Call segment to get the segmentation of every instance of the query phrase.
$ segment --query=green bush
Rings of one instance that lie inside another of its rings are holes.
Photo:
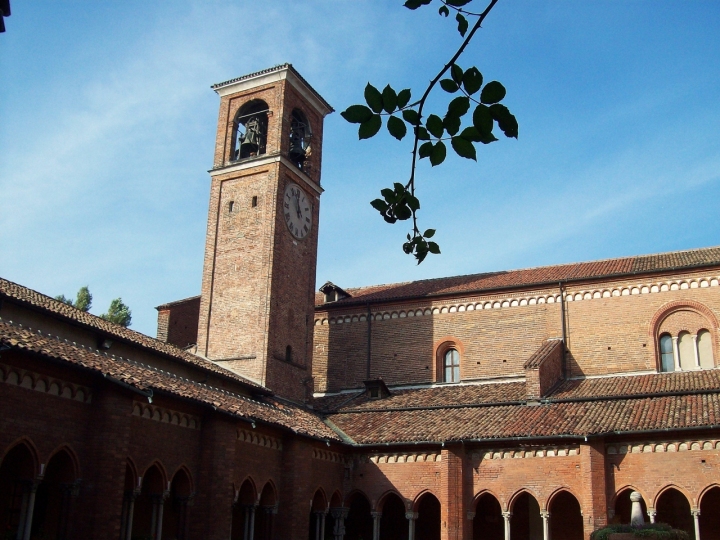
[[[655,538],[658,540],[690,540],[689,534],[684,531],[672,528],[670,525],[662,523],[654,523],[636,527],[629,525],[611,525],[605,528],[595,531],[591,535],[591,540],[608,540],[610,535],[616,533],[633,533],[636,538]]]

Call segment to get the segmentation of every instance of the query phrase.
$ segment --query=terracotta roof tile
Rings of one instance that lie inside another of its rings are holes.
[[[345,289],[353,296],[327,305],[331,306],[370,302],[377,302],[451,294],[460,294],[468,292],[537,285],[562,281],[599,278],[618,275],[704,266],[720,264],[720,246],[700,249],[559,265],[468,275],[424,280],[409,282]],[[324,296],[319,293],[316,297],[316,305],[324,305]]]
[[[251,381],[218,366],[210,361],[192,354],[169,344],[105,320],[89,313],[85,312],[33,290],[4,279],[0,278],[0,297],[4,296],[22,303],[93,329],[97,330],[110,337],[127,342],[164,355],[182,363],[191,364],[202,369],[243,384],[257,391],[270,394],[269,390]]]
[[[317,416],[299,406],[281,402],[269,396],[253,399],[200,383],[127,359],[123,359],[104,353],[80,347],[54,337],[0,321],[0,342],[13,348],[32,352],[101,374],[118,380],[142,391],[154,390],[193,400],[203,405],[213,407],[217,410],[243,418],[280,426],[300,434],[323,439],[339,441],[339,437]]]
[[[549,398],[553,400],[604,398],[649,394],[682,393],[716,390],[720,390],[720,370],[704,370],[700,371],[665,373],[573,380],[564,381],[552,394]]]
[[[537,406],[513,405],[401,411],[363,412],[332,415],[328,418],[358,444],[409,443],[528,437],[587,436],[629,431],[659,430],[720,425],[720,395],[716,393],[652,398],[541,404]]]
[[[452,385],[429,388],[398,390],[391,389],[392,395],[382,399],[370,399],[366,392],[355,394],[343,394],[315,400],[315,407],[320,410],[329,411],[353,411],[399,409],[409,408],[422,409],[437,407],[460,406],[495,403],[504,403],[524,400],[525,394],[525,382],[515,382],[513,383],[479,384],[471,385]]]

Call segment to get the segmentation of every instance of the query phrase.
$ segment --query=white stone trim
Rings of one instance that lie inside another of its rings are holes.
[[[554,445],[553,446],[519,449],[514,448],[506,449],[490,449],[472,453],[471,456],[473,463],[478,463],[482,460],[513,459],[525,458],[550,457],[559,457],[578,456],[580,453],[580,445]]]
[[[0,364],[0,382],[68,399],[70,399],[87,404],[91,403],[92,395],[90,388],[53,377],[50,377],[27,370],[4,364]]]
[[[181,427],[200,430],[200,417],[178,411],[144,403],[134,400],[133,405],[132,415],[143,418]]]
[[[238,432],[238,440],[248,443],[272,449],[281,451],[283,447],[280,439],[270,436],[258,433],[251,430],[239,429]]]
[[[284,165],[293,177],[298,180],[317,195],[323,194],[324,190],[320,185],[310,179],[304,172],[300,170],[294,165],[284,156],[278,153],[261,156],[255,158],[244,160],[225,166],[209,170],[208,173],[213,177],[229,174],[242,171],[248,171],[265,166],[280,162]]]
[[[427,462],[438,462],[442,461],[442,455],[437,452],[416,452],[412,453],[398,453],[376,454],[365,456],[367,461],[378,464],[389,463],[387,464],[400,463]]]
[[[632,453],[659,453],[689,451],[702,450],[720,450],[720,440],[712,440],[694,439],[696,440],[678,441],[645,442],[637,443],[612,443],[606,445],[606,455],[622,455]]]
[[[337,463],[345,463],[345,456],[342,454],[328,450],[313,448],[313,458],[315,459]]]
[[[433,304],[426,307],[416,307],[407,309],[381,310],[370,313],[374,321],[383,321],[402,318],[417,317],[484,310],[505,309],[560,302],[560,293],[529,293],[521,296],[513,295],[505,297],[491,297],[470,301],[461,301]],[[660,293],[670,291],[720,286],[720,276],[706,276],[663,281],[655,281],[642,283],[584,289],[565,293],[565,300],[569,302],[590,301],[599,299],[616,298],[625,296]],[[367,312],[359,312],[334,316],[318,316],[313,323],[317,326],[358,322],[367,322]]]

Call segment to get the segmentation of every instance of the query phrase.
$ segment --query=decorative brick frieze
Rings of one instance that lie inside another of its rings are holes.
[[[84,403],[90,403],[92,398],[91,390],[87,387],[52,377],[11,366],[0,363],[0,381],[10,385],[13,385],[32,390]]]
[[[133,405],[132,415],[169,424],[192,429],[200,429],[200,417],[164,408],[135,401]]]
[[[400,463],[423,462],[438,462],[442,460],[442,457],[440,453],[426,452],[416,452],[418,453],[376,454],[364,456],[365,461],[378,464],[387,463]]]
[[[468,302],[467,300],[428,307],[419,307],[415,309],[379,311],[370,313],[374,321],[426,316],[460,312],[498,309],[556,303],[560,301],[560,293],[543,293],[538,292],[522,295],[494,296]],[[672,291],[720,286],[720,275],[694,278],[657,281],[629,285],[600,287],[566,292],[565,297],[566,302],[575,302],[635,295],[650,294]],[[343,324],[367,321],[367,313],[358,313],[331,317],[322,316],[315,318],[314,325]]]
[[[313,458],[315,459],[337,463],[345,463],[346,460],[344,455],[340,453],[322,449],[314,448],[313,451]]]
[[[473,462],[476,463],[482,459],[486,460],[491,459],[501,459],[532,458],[541,457],[559,457],[576,456],[580,454],[580,445],[554,446],[517,449],[494,449],[472,452],[471,457]]]
[[[679,441],[674,441],[653,442],[633,443],[615,443],[606,445],[606,454],[611,455],[617,454],[640,453],[655,453],[676,452],[706,450],[720,450],[720,440],[699,440]]]
[[[283,447],[281,440],[277,438],[255,432],[251,430],[239,429],[238,432],[238,440],[259,446],[276,450],[282,451]]]

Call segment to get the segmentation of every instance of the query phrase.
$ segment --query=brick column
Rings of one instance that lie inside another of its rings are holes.
[[[132,405],[135,394],[108,383],[98,387],[93,394],[93,420],[87,423],[88,460],[81,464],[87,478],[93,478],[93,482],[86,483],[80,493],[77,504],[76,526],[72,534],[78,538],[119,538],[125,492],[124,480],[131,433]]]
[[[583,487],[581,506],[582,510],[584,534],[587,540],[592,532],[607,525],[607,502],[604,439],[597,439],[580,445],[581,478]]]
[[[310,514],[308,510],[308,503],[313,497],[312,462],[312,446],[298,437],[288,436],[283,441],[283,454],[282,475],[279,499],[279,512],[276,538],[281,538],[285,540],[306,540],[308,534]]]
[[[196,493],[194,501],[198,508],[192,514],[196,517],[189,524],[189,537],[207,540],[226,540],[231,536],[232,516],[232,508],[234,497],[232,484],[237,456],[236,452],[237,426],[233,420],[215,414],[206,416],[203,421],[202,438],[200,448],[200,468],[196,482]]]
[[[465,481],[465,458],[463,445],[453,445],[455,446],[442,449],[442,467],[440,496],[441,510],[441,540],[461,540],[465,538],[471,538],[466,531],[467,525],[465,517],[469,508],[465,508],[467,501],[464,491]]]

